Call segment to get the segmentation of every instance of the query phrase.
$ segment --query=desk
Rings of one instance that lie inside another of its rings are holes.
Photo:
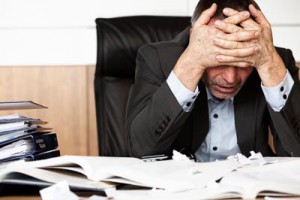
[[[41,200],[41,197],[39,196],[9,196],[9,197],[7,196],[5,197],[0,197],[0,200]],[[262,196],[261,198],[257,198],[256,200],[264,200],[264,199]],[[237,199],[226,199],[229,200],[239,200]],[[292,200],[294,199],[292,198],[290,199]],[[290,198],[287,198],[285,199],[289,199]]]
[[[3,197],[0,197],[0,200],[41,200],[41,197],[39,196],[7,196]],[[258,200],[263,200],[263,198],[259,198]]]
[[[41,200],[41,197],[37,195],[31,195],[25,196],[19,195],[21,196],[5,196],[1,197],[0,195],[0,200]],[[285,199],[291,199],[291,200],[295,199],[299,200],[300,198],[300,197],[285,197]],[[258,197],[260,198],[256,198],[256,200],[264,200],[264,197]],[[235,199],[226,199],[229,200],[238,200],[237,198]]]
[[[0,200],[41,200],[41,197],[36,195],[32,195],[30,196],[6,196],[0,197]]]

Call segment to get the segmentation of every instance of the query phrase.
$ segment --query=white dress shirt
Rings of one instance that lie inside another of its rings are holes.
[[[203,162],[225,159],[229,156],[240,152],[240,149],[237,143],[237,139],[235,125],[234,107],[233,104],[234,98],[226,99],[221,102],[215,99],[207,89],[208,106],[209,114],[209,131],[204,141],[195,153],[196,159]],[[271,106],[274,111],[279,112],[284,106],[292,88],[294,82],[289,72],[287,70],[284,80],[278,85],[274,87],[266,87],[261,84],[262,90],[266,98],[267,103]],[[180,81],[172,71],[167,79],[167,83],[179,103],[185,112],[190,112],[192,109],[196,98],[199,94],[198,86],[194,92],[193,92],[186,88]]]

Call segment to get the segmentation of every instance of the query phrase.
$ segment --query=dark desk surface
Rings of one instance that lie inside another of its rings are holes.
[[[29,195],[24,196],[20,195],[21,196],[0,196],[0,200],[42,200],[40,196],[38,195]],[[283,198],[289,200],[287,199],[294,200],[292,199],[297,200],[295,199],[299,200],[300,198],[300,197],[277,197],[281,199]],[[264,200],[264,197],[260,197],[255,200]],[[229,200],[238,200],[238,198],[234,199],[226,199]],[[82,200],[84,199],[83,197]]]
[[[2,196],[4,197],[0,197],[0,200],[41,200],[41,197],[39,196]]]
[[[28,195],[24,196],[20,195],[21,196],[0,196],[0,200],[42,200],[40,196],[38,195],[30,195],[26,196]],[[297,200],[300,198],[300,197],[287,197],[283,199],[290,199],[292,200],[297,198]],[[257,198],[256,200],[264,200],[264,197],[259,197],[261,198]],[[229,200],[238,200],[236,199],[226,199]],[[279,196],[278,198],[280,198]]]

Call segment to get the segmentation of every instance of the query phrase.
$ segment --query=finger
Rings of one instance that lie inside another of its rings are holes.
[[[256,45],[255,43],[251,42],[242,42],[232,41],[224,40],[220,38],[214,38],[213,42],[214,42],[215,45],[221,48],[226,49],[242,49],[246,48],[255,47]]]
[[[250,18],[247,20],[243,21],[240,25],[244,28],[250,30],[259,30],[260,25],[255,21],[251,18]]]
[[[246,40],[248,36],[249,38],[247,39],[254,39],[259,37],[260,33],[259,31],[255,31],[245,30],[242,28],[236,25],[228,23],[225,22],[220,20],[216,20],[215,24],[216,28],[217,28],[221,30],[226,33],[233,33],[231,34],[227,34],[226,36],[230,37],[227,39],[230,40],[238,40],[239,38],[244,38],[244,40]],[[229,38],[233,38],[231,39],[229,39]],[[257,29],[259,29],[258,27]],[[241,40],[243,39],[239,39]]]
[[[258,49],[257,47],[248,47],[250,48],[234,49],[220,49],[219,52],[218,59],[216,60],[221,61],[225,61],[223,60],[223,56],[227,56],[231,57],[242,58],[248,57],[256,53]]]
[[[257,39],[260,35],[260,32],[255,30],[247,30],[241,29],[240,31],[227,34],[220,35],[217,37],[224,40],[235,41],[248,41]]]
[[[252,28],[257,26],[257,23],[254,21],[249,17],[250,18],[240,23],[242,27],[247,28]],[[225,8],[223,11],[224,15],[228,16],[229,17],[234,15],[240,12],[231,8]]]
[[[224,15],[228,16],[229,17],[235,15],[239,13],[240,12],[236,10],[231,8],[224,8],[223,11]]]
[[[239,12],[224,19],[223,21],[227,23],[234,24],[239,24],[248,19],[249,19],[250,15],[251,14],[247,11],[241,11],[243,12]]]
[[[203,12],[197,20],[194,25],[196,26],[200,26],[208,24],[210,20],[213,16],[215,13],[217,9],[217,7],[216,3],[213,3],[211,7]]]
[[[221,66],[225,66],[223,65],[228,66],[232,66],[244,68],[253,66],[250,64],[252,63],[246,62],[241,61],[239,62],[229,62],[223,63],[219,62],[218,65]]]
[[[238,57],[222,55],[218,55],[217,57],[216,55],[216,60],[220,63],[221,63],[225,65],[229,65],[240,66],[242,66],[237,64],[239,63],[247,63],[249,67],[250,66],[254,66],[254,62],[252,61],[250,57]]]
[[[234,33],[239,31],[243,29],[242,28],[234,24],[228,23],[225,22],[220,20],[216,20],[215,23],[215,27],[221,30],[226,33]]]
[[[221,48],[226,49],[238,49],[247,48],[249,47],[244,44],[245,43],[233,41],[228,41],[217,38],[216,38],[213,40],[215,45]]]
[[[251,15],[255,18],[256,22],[262,25],[263,26],[271,27],[270,26],[270,24],[264,15],[261,11],[257,9],[251,4],[250,6],[249,4],[249,10]]]

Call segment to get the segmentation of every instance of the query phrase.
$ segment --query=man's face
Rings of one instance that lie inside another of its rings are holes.
[[[202,79],[211,93],[214,97],[221,100],[223,99],[227,99],[235,96],[244,84],[251,73],[253,69],[253,67],[249,67],[243,68],[231,66],[217,66],[219,67],[215,67],[207,68],[202,78]]]

